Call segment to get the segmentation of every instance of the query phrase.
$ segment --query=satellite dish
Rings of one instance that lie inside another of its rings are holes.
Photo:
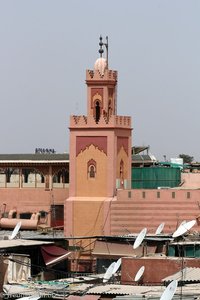
[[[179,226],[183,225],[188,222],[185,220],[183,220]]]
[[[161,223],[156,230],[155,234],[157,235],[161,234],[162,230],[163,231],[165,224],[166,223]]]
[[[112,275],[113,275],[117,272],[121,265],[121,258],[119,258],[115,264],[114,269],[113,267]]]
[[[139,247],[143,240],[146,234],[147,230],[145,227],[139,234],[136,239],[133,246],[133,249],[137,249],[135,248]]]
[[[112,262],[114,263],[111,263],[104,275],[103,279],[103,283],[107,282],[112,276],[113,274],[113,270],[115,266],[116,262]]]
[[[12,233],[9,237],[10,240],[14,239],[18,233],[21,226],[21,222],[18,222],[15,227]]]
[[[173,234],[172,236],[173,238],[178,237],[182,235],[192,228],[196,223],[196,220],[193,220],[182,224],[181,222],[181,224],[178,228]]]
[[[177,286],[177,282],[178,284],[177,280],[173,280],[167,287],[163,293],[160,299],[161,300],[171,300],[173,297],[175,293]]]
[[[144,272],[145,268],[143,265],[138,271],[135,276],[135,277],[134,281],[139,281],[142,276]]]
[[[179,231],[182,226],[188,222],[185,220],[183,220],[179,225],[177,229],[176,228],[176,232]]]

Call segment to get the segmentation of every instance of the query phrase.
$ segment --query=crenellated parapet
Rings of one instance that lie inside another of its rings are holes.
[[[109,119],[102,115],[99,120],[97,124],[93,116],[89,116],[79,115],[80,116],[71,115],[70,118],[70,128],[88,128],[88,127],[92,128],[92,127],[97,129],[98,128],[106,128],[104,127],[111,128],[131,128],[131,117],[129,116],[121,116],[111,115]]]
[[[131,127],[131,117],[129,116],[115,116],[115,122],[117,127],[120,126],[127,127]]]
[[[102,82],[102,79],[108,81],[106,80],[117,82],[117,71],[113,71],[113,70],[106,69],[101,75],[101,72],[98,70],[86,70],[86,82],[89,81],[93,80],[96,81],[101,80]]]

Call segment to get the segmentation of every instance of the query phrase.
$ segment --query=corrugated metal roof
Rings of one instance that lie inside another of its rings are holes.
[[[66,298],[69,300],[98,300],[100,297],[100,295],[91,295],[77,296],[71,295]]]
[[[61,153],[63,154],[0,154],[0,163],[10,162],[29,161],[40,161],[38,162],[45,161],[58,161],[56,162],[63,161],[69,161],[69,154],[65,153]]]
[[[131,256],[131,257],[138,253],[141,254],[142,250],[141,251],[140,247],[138,251],[134,251],[132,245],[131,245],[128,243],[113,242],[101,241],[97,240],[95,243],[94,249],[93,250],[92,255],[97,256],[113,256],[117,257],[126,256]]]
[[[117,296],[116,295],[115,300],[140,300],[146,298],[144,299],[159,300],[160,298],[160,296],[158,295],[145,295],[141,294],[143,295],[133,295]],[[183,295],[185,294],[181,295],[181,298],[180,295],[175,295],[173,296],[173,300],[178,300],[183,299],[192,300],[196,299],[194,295]]]
[[[187,267],[182,270],[170,276],[165,277],[162,281],[164,282],[167,281],[171,281],[177,279],[175,280],[186,282],[200,282],[200,268],[188,267]]]
[[[53,230],[49,232],[45,232],[37,230],[20,230],[20,237],[21,239],[32,240],[40,240],[44,241],[47,240],[66,239],[64,236],[64,231],[62,230]],[[7,230],[1,229],[0,232],[0,241],[4,239],[4,236],[9,236],[12,232],[12,230]]]
[[[132,162],[153,162],[151,163],[155,162],[150,155],[145,155],[133,154],[132,157]]]
[[[189,241],[184,240],[183,241],[175,242],[171,242],[170,245],[180,245],[184,246],[189,245],[199,245],[200,243],[200,241],[194,240],[187,240]]]
[[[89,289],[87,293],[88,294],[105,294],[128,295],[141,294],[146,293],[155,289],[150,286],[138,286],[115,284],[108,284],[106,285],[96,285],[96,286]]]
[[[17,247],[21,247],[34,246],[38,246],[46,244],[52,244],[52,242],[41,241],[29,240],[18,239],[14,240],[14,239],[12,240],[0,240],[0,249],[5,249]]]
[[[124,299],[136,299],[144,298],[147,299],[160,299],[161,296],[166,288],[165,286],[144,286],[140,285],[136,286],[128,285],[121,285],[112,284],[108,285],[105,285],[97,286],[90,288],[87,292],[87,294],[93,294],[110,295],[108,294],[118,295],[120,300],[121,295],[127,295]],[[200,292],[200,285],[198,284],[188,284],[190,285],[185,285],[182,289],[181,287],[177,287],[176,293],[173,298],[174,299],[180,299],[180,294],[182,299],[194,299],[198,296],[199,298]]]
[[[36,288],[40,289],[41,298],[45,294],[49,296],[53,293],[54,297],[58,296],[59,299],[63,299],[67,296],[71,298],[70,300],[76,299],[70,297],[68,293],[76,295],[86,296],[99,295],[97,300],[101,294],[101,298],[103,298],[102,295],[114,295],[119,296],[115,299],[129,300],[134,299],[134,300],[143,298],[148,299],[160,299],[160,298],[166,287],[164,286],[142,286],[120,285],[116,284],[96,285],[95,288],[93,284],[82,284],[78,285],[74,284],[71,284],[64,289],[63,290],[64,295],[60,293],[60,289],[56,288],[56,283],[52,288],[45,285],[39,284],[34,283],[34,290],[31,283],[31,289],[26,285],[4,285],[4,290],[6,287],[6,296],[8,297],[12,295],[20,294],[26,296],[34,294]],[[178,287],[174,296],[173,299],[180,299],[180,294],[182,299],[194,299],[200,295],[200,284],[190,284],[186,285],[182,288]],[[84,300],[93,300],[90,298],[84,298]],[[66,281],[66,285],[69,283]]]

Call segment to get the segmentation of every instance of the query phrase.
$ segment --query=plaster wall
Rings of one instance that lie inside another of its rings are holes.
[[[42,210],[50,212],[52,204],[59,205],[64,205],[64,200],[68,197],[69,193],[68,194],[68,189],[54,189],[53,191],[41,189],[27,188],[20,189],[18,188],[0,188],[0,202],[1,214],[3,211],[5,202],[6,206],[5,211],[8,212],[13,209],[17,209],[17,213],[30,212],[38,212]]]
[[[98,129],[92,130],[90,129],[82,131],[76,131],[72,130],[70,133],[70,197],[79,196],[86,196],[79,192],[77,184],[81,180],[87,180],[87,172],[84,173],[84,177],[78,178],[80,174],[85,166],[84,164],[80,165],[81,164],[76,156],[76,136],[94,137],[94,136],[98,137],[102,137],[107,136],[107,155],[106,153],[107,160],[101,155],[98,149],[95,150],[99,153],[94,155],[99,157],[103,157],[103,160],[101,161],[101,165],[100,169],[104,168],[106,178],[101,178],[102,182],[106,183],[103,190],[97,189],[101,193],[98,195],[96,190],[95,196],[102,196],[113,197],[115,192],[116,180],[116,165],[115,161],[116,149],[114,142],[114,132],[110,130],[104,129],[106,130],[96,130]],[[89,159],[94,159],[91,155],[89,158],[89,150],[87,153]],[[78,162],[79,166],[76,166]],[[104,166],[103,163],[107,163]],[[94,148],[93,150],[94,154]],[[80,189],[80,184],[79,187]],[[102,184],[101,187],[102,189]]]
[[[124,179],[127,179],[129,174],[128,173],[128,167],[127,154],[125,150],[123,149],[125,148],[121,148],[117,156],[117,166],[119,166],[120,166],[120,161],[122,160],[124,163],[124,175],[123,173]],[[120,168],[118,167],[117,170],[117,172],[116,177],[119,178],[120,178]]]
[[[110,235],[110,212],[111,202],[116,201],[116,198],[94,197],[74,197],[76,198],[71,197],[66,200],[65,203],[65,236],[83,236],[85,237],[99,235]]]
[[[77,195],[80,196],[86,196],[90,197],[94,196],[102,197],[100,196],[105,196],[107,192],[107,167],[106,169],[108,159],[105,153],[104,152],[97,149],[92,145],[90,145],[90,146],[78,155],[76,162],[77,162],[76,167],[76,172],[77,176],[76,177]],[[95,178],[90,178],[88,173],[87,166],[88,161],[92,158],[97,164]]]
[[[189,172],[187,173],[182,173],[181,176],[182,187],[187,188],[191,188],[189,189],[196,188],[200,188],[200,173],[197,173]]]
[[[159,190],[136,189],[132,190],[117,190],[117,201],[111,203],[110,217],[111,219],[111,234],[123,234],[128,231],[132,233],[139,233],[145,226],[148,230],[148,233],[155,233],[156,230],[160,223],[165,223],[164,229],[164,233],[173,233],[179,224],[184,220],[188,221],[197,218],[200,214],[200,190],[182,189],[165,189]],[[200,230],[197,224],[192,229],[198,231]]]
[[[140,283],[149,284],[160,284],[162,281],[162,279],[175,273],[181,271],[183,263],[182,258],[173,257],[173,258],[166,257],[162,258],[152,258],[148,257],[140,258],[133,258],[123,257],[122,259],[121,276],[121,284],[133,284],[135,276],[138,270],[143,266],[145,266],[145,270],[142,279]],[[200,259],[194,258],[184,258],[184,267],[200,267]]]

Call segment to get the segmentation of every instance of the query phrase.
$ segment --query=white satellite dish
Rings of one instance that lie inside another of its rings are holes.
[[[139,234],[136,239],[133,246],[133,249],[137,249],[135,248],[139,247],[143,240],[146,234],[147,230],[145,227]]]
[[[183,225],[188,222],[185,220],[183,220],[179,226]]]
[[[179,225],[177,229],[176,228],[176,232],[179,232],[180,228],[185,224],[188,222],[185,220],[183,220]]]
[[[182,235],[192,228],[196,223],[196,220],[192,220],[192,221],[187,222],[180,225],[176,231],[174,232],[172,236],[173,238],[178,237]]]
[[[107,282],[112,276],[113,274],[113,270],[115,266],[116,262],[112,262],[114,263],[111,263],[104,275],[103,279],[103,283]]]
[[[112,275],[113,275],[117,272],[121,265],[121,258],[119,258],[115,264],[114,269],[113,267]]]
[[[14,239],[17,235],[21,226],[21,222],[18,222],[15,227],[12,233],[9,237],[9,241],[10,240]]]
[[[145,268],[143,265],[138,271],[135,276],[134,281],[139,281],[142,276],[144,272]]]
[[[161,234],[162,230],[163,231],[165,224],[166,223],[161,223],[156,230],[155,234],[157,235]]]
[[[177,287],[177,282],[178,284],[177,280],[173,280],[167,287],[163,293],[160,299],[161,300],[171,300],[173,297],[176,291]]]

